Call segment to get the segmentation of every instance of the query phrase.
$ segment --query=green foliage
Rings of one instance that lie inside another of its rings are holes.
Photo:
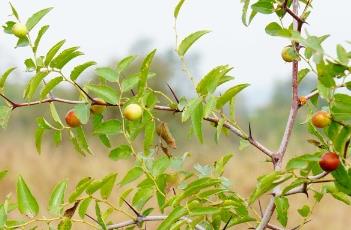
[[[39,221],[47,223],[51,229],[73,229],[76,222],[108,230],[114,222],[112,213],[120,213],[132,220],[126,227],[131,230],[135,225],[142,228],[144,219],[159,211],[166,216],[158,217],[162,221],[156,229],[223,229],[244,223],[254,226],[263,220],[255,216],[254,205],[262,195],[272,195],[277,219],[282,226],[288,226],[289,195],[314,191],[315,202],[319,202],[326,193],[347,205],[351,205],[351,171],[349,163],[351,132],[351,98],[348,91],[351,87],[349,77],[351,69],[349,65],[351,56],[347,46],[339,43],[336,47],[336,58],[328,54],[322,45],[329,35],[317,36],[301,30],[310,13],[312,1],[300,1],[304,10],[296,15],[289,9],[294,1],[272,0],[259,0],[253,3],[249,0],[243,0],[242,21],[247,27],[257,14],[276,16],[276,20],[269,22],[264,29],[268,35],[284,39],[291,45],[295,53],[293,79],[295,91],[306,82],[305,77],[315,75],[316,83],[311,94],[294,101],[285,134],[278,153],[268,150],[255,140],[252,135],[251,125],[248,133],[240,126],[235,113],[235,100],[239,92],[248,87],[246,83],[232,84],[233,77],[228,75],[232,68],[227,65],[219,65],[211,70],[196,83],[185,62],[184,57],[192,46],[210,30],[202,30],[189,34],[175,47],[184,70],[194,84],[195,91],[192,98],[178,97],[171,88],[174,100],[165,93],[151,88],[150,83],[155,77],[153,62],[157,55],[155,49],[148,53],[139,65],[136,61],[136,55],[123,57],[113,66],[100,66],[94,60],[75,65],[66,74],[66,67],[83,54],[76,45],[64,48],[65,40],[58,41],[50,48],[42,53],[37,52],[50,25],[38,26],[41,21],[53,8],[48,8],[38,11],[26,20],[28,33],[20,38],[16,37],[16,47],[29,47],[32,55],[24,60],[25,67],[31,76],[25,87],[23,95],[25,101],[20,103],[9,98],[6,91],[8,78],[15,68],[9,68],[0,76],[0,126],[5,129],[14,109],[48,103],[48,112],[37,118],[37,128],[34,135],[36,151],[42,153],[42,143],[49,133],[57,144],[69,139],[81,157],[90,155],[94,152],[89,142],[91,138],[96,138],[103,144],[111,160],[133,160],[126,173],[117,170],[100,179],[88,177],[82,178],[73,189],[68,190],[68,180],[62,180],[52,189],[47,208],[52,218],[39,218],[39,205],[23,178],[19,176],[16,189],[16,202],[9,195],[0,206],[0,229],[36,228]],[[207,141],[204,137],[205,121],[212,124],[216,142],[220,144],[220,136],[230,131],[241,138],[239,151],[251,144],[265,153],[275,170],[258,177],[256,186],[248,199],[243,198],[232,189],[230,181],[225,177],[226,167],[233,154],[224,155],[212,164],[195,164],[192,171],[185,167],[190,153],[179,154],[171,125],[167,126],[158,110],[179,114],[174,120],[180,118],[196,137],[201,144]],[[307,140],[317,149],[312,153],[297,154],[285,163],[283,159],[298,109],[306,104],[309,114],[304,125],[313,139]],[[329,174],[324,173],[319,165],[320,157],[327,151],[337,152],[341,162],[337,169]],[[331,124],[323,129],[316,129],[309,117],[322,107],[331,114]],[[69,104],[80,123],[73,128],[63,124],[58,102]],[[77,94],[75,100],[56,97],[56,91],[62,82],[70,84]],[[131,103],[139,105],[143,115],[138,120],[126,120],[122,110]],[[10,3],[12,19],[3,24],[4,32],[13,37],[12,27],[21,21],[17,9]],[[92,81],[84,81],[83,74],[89,68],[96,65],[95,72],[96,78]],[[296,211],[305,219],[312,215],[313,207],[305,205]],[[176,23],[185,1],[180,0],[172,13]],[[101,114],[91,113],[91,106],[104,106],[108,112]],[[284,25],[287,15],[297,20],[298,27]],[[16,209],[30,220],[24,220],[13,213]],[[313,188],[315,184],[324,183],[320,192]],[[0,180],[7,175],[8,170],[0,170]],[[31,38],[35,26],[39,27],[35,39]],[[306,62],[306,66],[300,70],[296,62]],[[100,98],[106,102],[99,105],[95,98]],[[119,202],[110,200],[117,193]],[[328,175],[334,180],[319,180]],[[72,218],[76,211],[81,219]],[[162,76],[157,76],[156,81],[163,81]],[[121,179],[117,177],[117,173],[124,174]],[[129,211],[133,211],[137,216],[130,215]],[[163,125],[163,133],[158,129]],[[90,223],[86,217],[95,221]],[[131,70],[134,65],[139,69]],[[338,88],[347,88],[343,92]]]

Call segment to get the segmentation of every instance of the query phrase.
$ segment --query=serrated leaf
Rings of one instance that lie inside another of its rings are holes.
[[[199,103],[194,109],[193,113],[191,115],[192,125],[194,132],[200,143],[203,143],[203,133],[202,129],[203,115],[203,104],[201,103]]]
[[[7,124],[11,115],[12,109],[10,107],[6,106],[0,106],[0,127],[1,127],[5,129],[7,126]]]
[[[50,67],[60,69],[62,69],[68,62],[77,57],[83,55],[83,53],[79,51],[78,50],[79,47],[72,47],[67,49],[66,49],[63,51],[52,60],[50,64]]]
[[[121,145],[116,148],[110,151],[109,158],[113,160],[119,160],[130,159],[128,158],[132,155],[132,151],[129,145]]]
[[[278,221],[282,224],[282,226],[286,227],[288,219],[288,214],[289,202],[287,198],[285,197],[276,197],[274,201],[276,207],[277,213],[277,217]]]
[[[250,85],[248,84],[239,84],[229,89],[222,95],[217,99],[217,103],[216,106],[218,109],[223,107],[223,106],[234,98],[238,93]]]
[[[87,177],[78,182],[75,189],[72,194],[71,194],[69,198],[69,202],[71,203],[75,202],[78,197],[83,193],[92,182],[92,179],[89,177]]]
[[[101,197],[104,199],[108,199],[111,194],[116,181],[117,175],[116,173],[109,175],[102,179],[102,186],[100,190]]]
[[[50,197],[48,209],[50,213],[56,216],[60,215],[62,211],[64,201],[64,197],[67,187],[67,181],[62,181],[55,186],[52,192]]]
[[[70,79],[73,81],[76,81],[77,79],[81,74],[81,73],[91,66],[96,65],[96,62],[92,61],[88,61],[90,62],[87,62],[83,64],[76,66],[72,71],[70,75]]]
[[[151,199],[154,193],[154,192],[153,188],[148,187],[146,188],[140,188],[135,194],[132,200],[132,204],[138,209],[141,210],[147,202],[148,201]]]
[[[138,88],[139,91],[138,92],[139,95],[143,95],[145,88],[147,84],[148,74],[149,76],[150,67],[156,52],[156,49],[155,49],[149,53],[145,58],[142,64],[141,69],[141,73]]]
[[[102,99],[111,104],[117,104],[119,97],[117,90],[110,87],[106,85],[87,85],[86,88],[90,91],[94,93],[97,97]]]
[[[181,8],[185,1],[186,0],[180,0],[176,6],[174,10],[174,17],[177,18],[179,14]]]
[[[39,210],[39,206],[36,200],[27,185],[22,177],[20,176],[17,181],[16,191],[17,195],[18,208],[21,214],[27,215],[31,218],[35,217],[38,214]]]
[[[122,122],[118,120],[114,119],[113,120],[109,120],[102,123],[95,128],[93,132],[95,134],[113,135],[121,133],[122,129]]]
[[[0,80],[0,90],[1,92],[2,88],[4,88],[5,83],[9,75],[17,68],[14,67],[12,67],[8,69],[1,75]]]
[[[129,56],[122,59],[122,60],[117,63],[116,70],[118,74],[119,74],[129,67],[133,62],[136,58],[136,56]]]
[[[202,30],[193,33],[189,35],[181,41],[180,45],[178,47],[177,51],[179,55],[179,56],[183,57],[191,46],[199,39],[204,35],[210,32],[209,30]]]
[[[157,229],[158,230],[167,230],[171,229],[172,225],[182,217],[186,215],[188,212],[186,208],[182,206],[178,206],[174,208],[167,217],[159,226]]]
[[[182,122],[184,122],[188,120],[190,118],[194,111],[197,107],[198,105],[202,103],[202,98],[200,97],[201,98],[196,98],[189,101],[187,105],[185,107],[183,112],[182,113]]]
[[[89,197],[85,199],[80,202],[80,205],[78,211],[79,215],[82,219],[84,218],[89,206],[92,199],[93,198]]]
[[[227,65],[221,65],[223,66],[218,66],[214,68],[203,77],[199,82],[196,87],[196,90],[198,94],[203,95],[212,94],[216,89],[219,84],[220,80],[233,68],[231,68]]]
[[[45,85],[42,89],[40,95],[40,99],[42,100],[46,98],[46,97],[57,85],[63,81],[63,77],[61,76],[57,77],[52,79],[46,84]]]
[[[58,52],[65,42],[65,40],[62,40],[57,43],[50,49],[46,55],[44,63],[47,67],[51,62],[52,60]]]
[[[37,89],[42,81],[48,74],[47,72],[38,72],[28,83],[25,90],[25,98],[27,99],[31,99],[34,95]]]
[[[19,20],[19,16],[17,11],[11,2],[9,2],[12,12],[13,16],[15,16],[16,19]]]
[[[54,8],[51,7],[49,8],[47,8],[39,11],[34,14],[29,18],[28,19],[26,23],[26,28],[27,26],[28,31],[31,31],[38,22],[47,14]]]
[[[49,25],[46,25],[42,27],[41,28],[39,31],[34,43],[33,50],[34,53],[36,53],[40,42],[43,36],[49,28]]]
[[[38,127],[35,132],[35,143],[36,149],[39,154],[41,153],[41,149],[42,139],[45,129],[44,129],[40,127]]]
[[[96,70],[95,71],[97,75],[103,78],[108,81],[113,82],[119,81],[118,80],[118,76],[119,76],[117,72],[113,69],[108,67],[102,67],[100,68],[96,68]]]
[[[133,167],[135,168],[130,169],[124,177],[120,183],[122,186],[127,184],[133,181],[134,181],[140,177],[143,173],[143,172],[142,168],[138,167]]]
[[[89,104],[78,104],[74,106],[74,110],[75,114],[79,120],[82,124],[87,124],[87,123],[89,120],[90,112],[90,108]]]

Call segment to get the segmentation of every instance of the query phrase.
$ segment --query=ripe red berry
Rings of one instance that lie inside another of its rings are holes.
[[[321,158],[319,162],[320,167],[325,171],[328,172],[335,171],[333,170],[337,169],[340,164],[340,160],[338,154],[334,152],[326,152]]]
[[[68,112],[65,117],[65,120],[68,126],[72,127],[72,128],[80,126],[81,124],[80,120],[79,120],[74,111],[75,110],[72,110],[68,111]]]

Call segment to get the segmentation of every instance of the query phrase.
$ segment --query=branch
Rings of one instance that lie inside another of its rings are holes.
[[[140,217],[136,220],[130,220],[126,221],[116,224],[108,225],[107,228],[109,230],[122,228],[134,225],[136,225],[142,222],[146,222],[161,221],[165,220],[168,216],[166,215],[162,215],[160,216],[152,216]],[[186,217],[183,217],[179,219],[182,220],[183,220],[189,223],[193,223],[191,219]],[[195,225],[195,230],[205,230],[205,228],[199,225]]]
[[[305,183],[300,186],[293,189],[292,189],[283,195],[286,196],[302,193],[306,194],[307,197],[308,195],[307,186],[310,184],[318,182],[319,181],[315,181],[318,180],[322,178],[323,178],[329,174],[328,172],[323,172],[317,175],[307,177],[309,178],[307,179],[311,180]]]
[[[2,97],[11,104],[13,109],[20,107],[26,107],[31,106],[48,103],[54,102],[70,104],[86,104],[90,102],[84,101],[78,101],[70,100],[59,98],[48,98],[44,100],[34,101],[32,102],[18,103],[11,100],[2,94],[0,92],[0,96]],[[226,121],[227,122],[224,122],[223,126],[239,137],[245,140],[248,140],[250,143],[252,145],[258,149],[269,157],[272,157],[273,153],[273,152],[268,149],[257,141],[252,138],[248,137],[244,134],[237,128],[230,123]],[[163,111],[168,111],[176,113],[181,112],[179,109],[170,107],[169,106],[159,105],[155,105],[153,109]],[[123,104],[118,104],[102,103],[98,101],[95,101],[92,97],[92,104],[96,104],[108,106],[123,106]],[[215,117],[205,117],[204,120],[211,122],[217,125],[219,123],[219,119]]]
[[[298,61],[294,61],[292,64],[292,98],[291,107],[290,111],[289,116],[281,143],[277,153],[273,155],[273,161],[275,171],[280,171],[281,169],[284,156],[285,155],[294,124],[297,116],[299,106],[298,85],[298,74],[299,68]],[[266,228],[270,221],[275,209],[274,201],[275,197],[273,196],[270,200],[268,205],[265,210],[262,218],[260,223],[256,229],[257,230],[263,230]],[[300,33],[302,28],[303,23],[294,17],[293,18],[294,30]],[[299,1],[297,0],[293,0],[293,14],[298,16]],[[277,195],[281,193],[279,186],[273,189],[273,194]],[[300,47],[298,43],[292,44],[296,47]],[[287,0],[285,1],[284,4],[286,9]]]

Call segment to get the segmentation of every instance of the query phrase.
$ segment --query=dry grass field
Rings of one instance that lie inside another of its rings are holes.
[[[0,135],[0,168],[10,170],[9,174],[5,179],[0,182],[0,196],[3,200],[8,193],[15,194],[15,186],[18,175],[23,175],[28,184],[39,201],[42,207],[46,207],[51,189],[58,180],[68,179],[70,185],[69,190],[72,190],[77,181],[85,176],[100,178],[111,172],[118,172],[120,177],[124,175],[131,163],[123,161],[117,162],[109,160],[105,152],[97,145],[92,147],[97,150],[95,156],[83,157],[74,152],[72,146],[68,143],[55,147],[48,142],[44,144],[42,155],[38,155],[35,150],[33,139],[32,130],[24,132],[18,132],[9,130],[6,132],[2,131]],[[203,164],[212,162],[219,157],[219,153],[235,152],[235,157],[230,161],[225,174],[232,182],[233,189],[239,192],[243,196],[247,196],[252,191],[257,176],[264,172],[268,172],[270,164],[265,163],[264,158],[254,150],[249,148],[243,152],[239,152],[235,145],[231,144],[225,137],[225,141],[214,147],[215,144],[197,145],[195,140],[191,140],[192,159]],[[349,215],[351,208],[326,196],[315,208],[314,213],[314,217],[311,222],[305,225],[303,229],[310,229],[345,230],[351,222]],[[290,227],[297,225],[303,221],[296,212],[306,200],[305,195],[297,195],[290,203],[290,213],[291,211]],[[117,202],[116,194],[119,193],[118,188],[112,198],[112,202]],[[235,229],[247,229],[248,225],[243,225]],[[296,147],[300,145],[292,143],[291,146],[295,146],[296,152],[301,151]],[[77,226],[76,229],[86,229],[86,226]],[[45,208],[42,208],[41,214],[45,215]],[[188,162],[187,167],[191,168],[192,162]],[[148,229],[153,229],[154,225],[148,225]],[[116,216],[116,221],[124,218]],[[211,152],[216,148],[217,153]],[[263,205],[266,201],[262,199]]]

